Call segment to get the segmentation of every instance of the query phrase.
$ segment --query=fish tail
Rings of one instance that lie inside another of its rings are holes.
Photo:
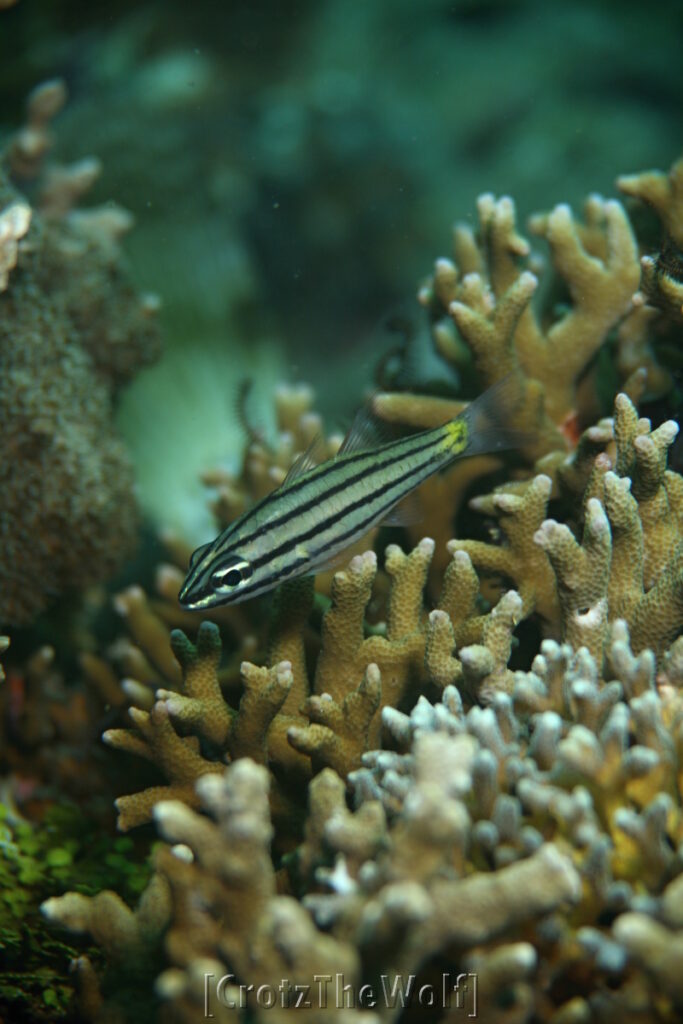
[[[520,375],[514,372],[507,375],[470,403],[462,413],[444,426],[446,437],[445,445],[452,458],[462,455],[474,455],[528,446],[535,440],[532,432],[515,428],[515,423],[523,409],[524,401],[524,386]]]

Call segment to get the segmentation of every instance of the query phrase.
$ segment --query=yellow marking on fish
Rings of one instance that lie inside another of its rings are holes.
[[[469,438],[469,433],[467,424],[464,419],[456,419],[447,423],[444,428],[446,433],[444,440],[444,449],[455,455],[459,454],[464,451],[467,446]]]

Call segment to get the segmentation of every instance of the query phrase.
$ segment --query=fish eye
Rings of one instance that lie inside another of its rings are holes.
[[[240,562],[215,570],[212,576],[212,583],[219,589],[233,589],[243,582],[249,579],[252,574],[252,567],[245,561]]]

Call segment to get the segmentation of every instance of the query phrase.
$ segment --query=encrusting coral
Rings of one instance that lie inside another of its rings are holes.
[[[112,403],[118,388],[141,366],[157,357],[160,339],[154,317],[157,301],[136,295],[127,279],[120,258],[118,238],[131,219],[107,208],[84,211],[71,208],[94,177],[95,165],[77,167],[40,174],[50,142],[49,123],[66,99],[63,84],[51,81],[35,90],[28,100],[27,126],[11,140],[0,161],[0,491],[2,495],[0,581],[0,622],[24,625],[65,590],[101,580],[118,567],[135,542],[137,523],[130,464],[112,425]],[[38,177],[28,183],[35,198],[29,205],[12,181]]]

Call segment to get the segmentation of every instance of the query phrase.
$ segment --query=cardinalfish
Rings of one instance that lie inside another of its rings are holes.
[[[318,573],[335,565],[343,552],[372,528],[394,515],[393,522],[400,522],[395,509],[424,481],[459,458],[521,446],[529,441],[529,435],[508,429],[509,416],[521,399],[509,376],[475,399],[459,415],[441,426],[380,444],[368,412],[362,409],[335,457],[313,466],[311,448],[294,463],[282,484],[229,526],[214,540],[198,548],[191,557],[188,573],[178,597],[181,606],[197,611],[240,602],[270,591],[283,582],[299,576]]]

